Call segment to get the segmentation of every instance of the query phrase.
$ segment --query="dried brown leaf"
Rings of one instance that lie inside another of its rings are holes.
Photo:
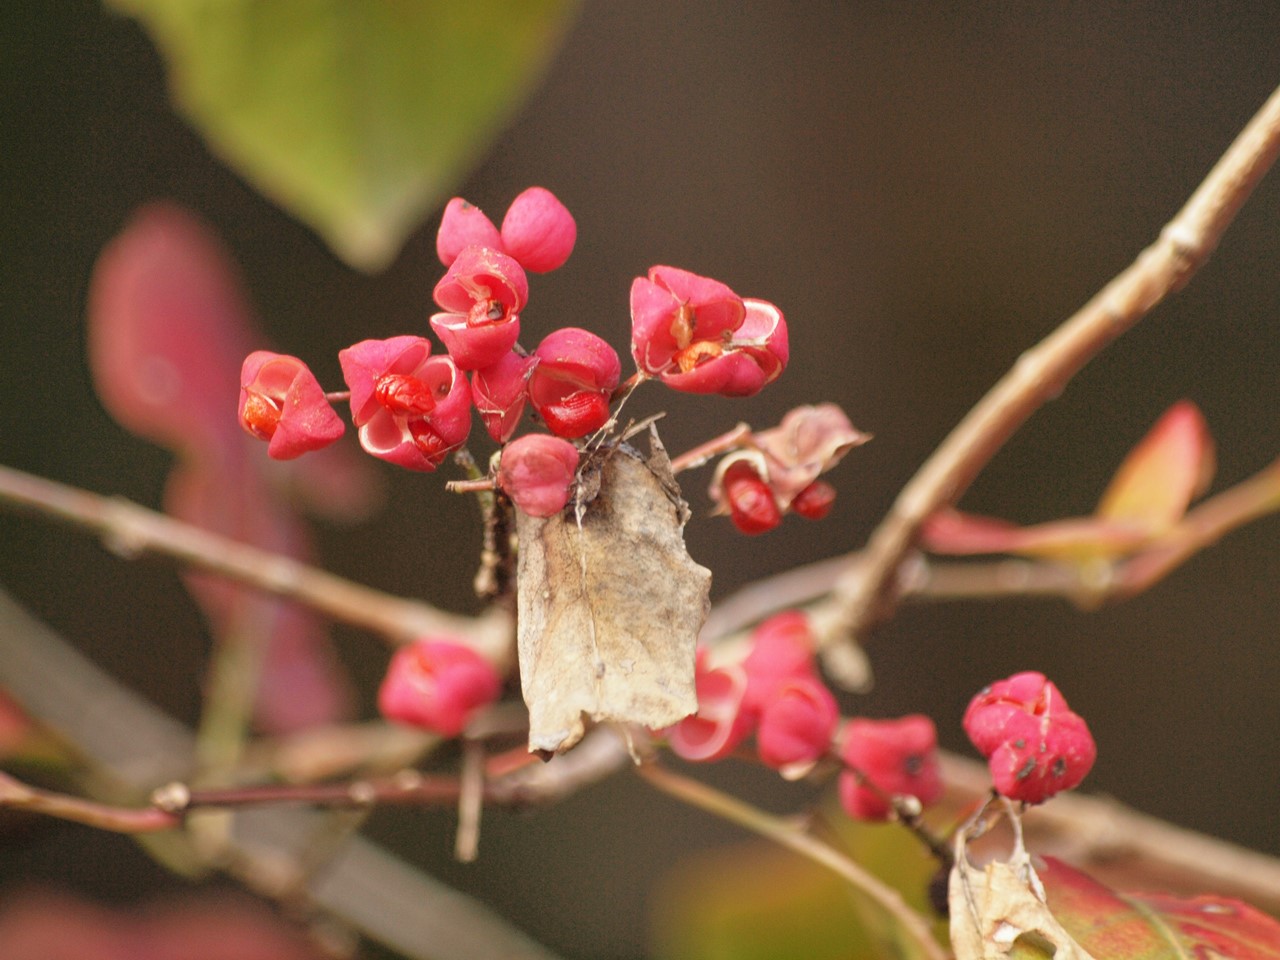
[[[697,635],[708,614],[711,572],[689,558],[682,535],[688,512],[656,434],[651,430],[652,455],[646,460],[625,444],[605,450],[585,467],[577,502],[551,518],[539,519],[517,512],[518,561],[518,650],[523,693],[530,712],[529,750],[559,753],[570,748],[584,735],[584,716],[594,721],[613,721],[653,728],[667,727],[695,711],[694,662]]]
[[[1019,954],[1050,956],[1057,960],[1093,960],[1092,956],[1063,927],[1053,915],[1045,901],[1042,887],[1025,852],[1020,850],[1010,861],[992,861],[980,870],[969,862],[961,840],[950,878],[949,903],[951,940],[956,960],[1007,960],[1018,946],[1024,948]]]

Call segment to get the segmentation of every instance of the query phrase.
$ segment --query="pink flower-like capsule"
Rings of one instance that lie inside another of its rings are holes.
[[[839,721],[839,709],[834,697],[826,686],[814,676],[800,676],[784,681],[761,710],[756,737],[759,755],[762,762],[779,770],[787,778],[794,779],[806,774],[828,751]]]
[[[513,351],[507,353],[494,364],[476,371],[471,380],[473,400],[487,431],[494,441],[500,444],[505,443],[515,431],[528,399],[528,380],[536,361],[533,357],[523,357]]]
[[[852,719],[843,727],[840,757],[852,769],[843,771],[839,777],[838,788],[842,806],[851,817],[861,820],[884,820],[890,815],[891,808],[885,797],[913,796],[925,807],[942,797],[943,789],[937,758],[936,727],[928,717],[917,714],[893,720]],[[865,784],[857,774],[867,779]]]
[[[801,611],[792,610],[777,614],[760,623],[753,631],[750,638],[750,649],[741,664],[748,678],[748,686],[743,707],[757,716],[775,698],[783,685],[795,679],[815,677],[815,644],[811,626],[807,615]]]
[[[470,430],[471,393],[466,379],[450,357],[430,357],[431,344],[422,337],[403,336],[382,340],[365,340],[339,352],[339,358],[345,380],[351,391],[350,406],[362,447],[373,456],[414,470],[433,471],[450,452],[463,444]]]
[[[790,507],[791,511],[809,520],[819,520],[825,518],[832,508],[836,497],[836,490],[831,484],[819,480],[811,483],[800,491],[791,502]]]
[[[481,210],[460,197],[454,197],[446,205],[437,235],[437,254],[445,267],[451,267],[463,250],[470,246],[485,247],[503,250],[503,242],[499,230]]]
[[[964,729],[981,754],[986,757],[997,792],[1009,798],[1032,804],[1043,802],[1057,793],[1077,786],[1089,772],[1096,758],[1096,745],[1084,719],[1070,710],[1056,686],[1041,673],[1030,671],[1013,675],[984,689],[971,701],[963,720]]]
[[[799,406],[787,412],[776,427],[758,432],[754,436],[755,443],[763,453],[767,467],[765,475],[779,503],[813,519],[814,503],[822,492],[809,490],[819,476],[836,466],[849,450],[870,440],[870,435],[855,428],[841,408],[833,403]],[[799,504],[795,503],[803,494],[807,497]]]
[[[529,399],[552,433],[568,439],[576,439],[597,430],[609,420],[610,398],[620,379],[621,365],[617,354],[601,337],[580,328],[563,328],[548,335],[533,353],[538,362],[529,379]]]
[[[436,287],[433,295],[436,303],[445,310],[430,317],[431,325],[458,366],[464,370],[476,370],[492,365],[513,348],[519,336],[519,313],[527,302],[528,286],[525,272],[515,260],[498,250],[490,247],[470,246],[462,250]]]
[[[789,357],[787,327],[780,309],[764,300],[744,299],[720,282],[675,268],[655,265],[646,278],[635,278],[630,295],[632,322],[631,351],[641,373],[661,378],[669,387],[686,392],[732,396],[752,396],[780,375]]]
[[[241,424],[248,433],[269,443],[268,455],[277,460],[287,460],[332,444],[344,433],[345,426],[330,405],[320,384],[305,363],[298,358],[266,351],[256,351],[246,358],[242,367],[238,413]]]
[[[464,643],[444,637],[428,637],[401,648],[394,654],[378,694],[379,710],[390,720],[422,728],[450,738],[460,733],[476,710],[494,701],[501,692],[502,680],[491,663]]]
[[[738,528],[749,535],[773,529],[789,510],[809,519],[819,520],[831,510],[836,494],[834,488],[816,478],[839,463],[847,451],[871,438],[855,429],[840,408],[833,404],[799,407],[789,411],[778,426],[752,435],[754,449],[738,450],[720,458],[707,493],[717,505],[716,514],[728,514]]]
[[[748,682],[745,670],[739,665],[711,668],[707,666],[705,651],[699,648],[696,663],[695,680],[698,704],[697,712],[664,731],[670,748],[683,759],[695,762],[719,760],[730,754],[751,731],[755,719],[743,706]]]
[[[565,263],[572,252],[576,241],[576,222],[566,207],[550,191],[534,185],[517,196],[506,213],[501,228],[502,248],[528,271],[543,273],[557,269]]]
[[[749,454],[735,459],[725,458],[722,462],[723,470],[718,470],[711,491],[713,497],[723,510],[727,511],[732,522],[739,531],[748,535],[758,535],[774,529],[781,523],[783,513],[768,482],[758,473],[758,465]]]
[[[535,517],[549,517],[561,511],[567,504],[579,461],[578,449],[566,440],[544,434],[528,434],[510,443],[502,451],[497,480],[500,487],[525,514]]]

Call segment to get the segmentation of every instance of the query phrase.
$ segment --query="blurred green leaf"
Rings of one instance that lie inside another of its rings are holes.
[[[219,155],[271,199],[320,232],[336,253],[352,265],[371,271],[386,266],[424,214],[451,191],[532,86],[566,29],[574,4],[566,0],[180,0],[106,0],[109,5],[142,21],[166,59],[175,103]]]
[[[653,955],[661,960],[812,960],[836,960],[877,955],[850,902],[848,885],[834,873],[766,841],[753,841],[742,845],[699,853],[681,861],[659,885],[652,911],[654,926]]]
[[[835,834],[840,849],[900,893],[912,908],[927,917],[937,915],[929,900],[930,885],[937,879],[939,864],[923,847],[918,839],[898,824],[855,821],[844,814],[837,805],[828,804],[823,809],[828,827]],[[893,917],[864,895],[850,889],[849,897],[867,934],[877,946],[876,956],[914,960],[922,956],[918,946]],[[939,916],[935,923],[935,938],[947,943],[947,923]]]
[[[725,849],[702,852],[681,860],[663,879],[652,908],[654,923],[654,955],[662,960],[768,960],[848,960],[855,957],[915,960],[919,948],[879,909],[832,872],[764,840],[756,840]],[[825,828],[818,833],[901,892],[912,907],[930,916],[927,889],[937,866],[907,831],[895,825],[859,823],[848,819],[832,804],[826,806]],[[946,921],[939,920],[936,933],[945,942]]]

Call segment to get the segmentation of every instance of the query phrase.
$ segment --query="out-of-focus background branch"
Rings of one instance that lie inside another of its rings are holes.
[[[409,957],[466,960],[495,957],[553,960],[555,956],[513,928],[492,911],[418,871],[368,841],[355,838],[339,846],[332,860],[319,865],[314,877],[296,876],[295,871],[309,859],[306,850],[333,827],[324,825],[322,814],[296,809],[237,813],[227,858],[228,872],[257,892],[332,917]],[[149,787],[166,779],[187,777],[194,764],[194,737],[183,727],[122,689],[8,597],[0,593],[0,684],[76,753],[90,759],[85,766],[98,792],[115,792],[124,799],[147,795]]]

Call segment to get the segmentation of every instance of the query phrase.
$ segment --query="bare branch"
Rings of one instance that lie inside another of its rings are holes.
[[[428,633],[447,633],[470,637],[497,659],[510,641],[510,615],[495,607],[483,617],[473,618],[446,613],[427,604],[386,594],[280,555],[225,538],[121,499],[101,496],[0,465],[0,503],[23,507],[99,533],[109,549],[127,558],[151,551],[303,603],[337,620],[378,633],[394,642],[407,642]]]
[[[1126,269],[1044,341],[1021,356],[1012,368],[965,417],[901,491],[887,515],[872,535],[864,552],[845,572],[838,583],[839,615],[831,641],[848,643],[859,638],[885,617],[897,601],[899,567],[916,540],[921,524],[940,507],[955,504],[989,460],[1027,419],[1048,400],[1060,394],[1069,380],[1096,354],[1139,321],[1165,297],[1181,288],[1210,256],[1234,216],[1273,163],[1280,148],[1280,93],[1277,89],[1240,134],[1178,214],[1163,228],[1158,239]]]
[[[0,771],[0,807],[21,810],[79,823],[103,830],[128,834],[142,834],[173,829],[181,824],[180,819],[171,813],[155,807],[134,809],[110,806],[83,799],[30,786]]]

